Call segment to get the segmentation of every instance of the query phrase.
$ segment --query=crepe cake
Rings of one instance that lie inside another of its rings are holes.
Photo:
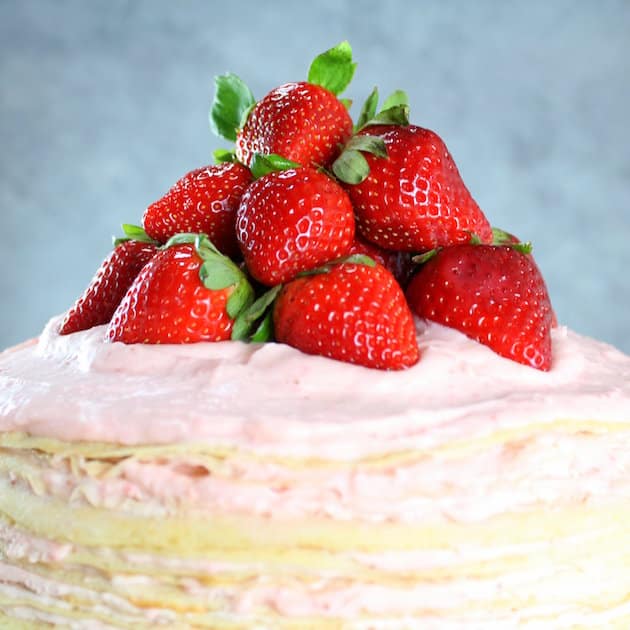
[[[611,347],[560,327],[553,330],[554,368],[545,373],[502,358],[453,329],[417,321],[422,360],[404,372],[383,372],[305,354],[286,345],[231,342],[162,346],[113,344],[103,341],[103,327],[61,337],[54,319],[39,339],[0,354],[0,558],[0,618],[2,627],[152,628],[156,627],[243,628],[625,628],[630,622],[630,547],[627,543],[630,483],[630,359]]]
[[[378,108],[378,92],[370,94],[354,124],[338,96],[355,73],[350,46],[344,42],[314,59],[305,82],[283,84],[258,102],[235,74],[218,77],[210,124],[234,146],[216,153],[217,165],[193,169],[144,212],[141,226],[128,225],[85,292],[65,314],[52,319],[38,338],[0,353],[0,625],[4,628],[149,628],[401,630],[523,628],[629,628],[630,548],[626,541],[630,490],[630,356],[557,324],[544,280],[526,242],[493,227],[467,190],[443,141],[433,132],[409,123],[407,95],[397,90]]]

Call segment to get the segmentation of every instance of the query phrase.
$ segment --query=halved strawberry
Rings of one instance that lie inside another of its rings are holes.
[[[332,179],[312,168],[305,167],[269,173],[252,183],[243,196],[237,214],[236,229],[237,237],[246,265],[252,276],[262,283],[270,286],[289,280],[301,272],[315,268],[331,260],[346,255],[354,237],[354,218],[352,206],[344,189]]]
[[[174,235],[180,233],[205,233],[222,253],[232,257],[239,252],[234,230],[236,210],[242,195],[252,178],[248,169],[238,163],[225,163],[212,166],[206,166],[193,170],[177,181],[162,198],[148,206],[143,216],[143,225],[148,235],[163,244]]]
[[[413,318],[401,289],[392,275],[378,263],[373,266],[351,263],[334,264],[329,271],[297,278],[284,286],[277,297],[273,313],[276,340],[297,348],[306,353],[319,355],[372,368],[391,370],[403,369],[417,363],[419,355]]]
[[[368,240],[390,250],[423,251],[436,247],[468,242],[473,232],[484,242],[492,242],[492,231],[489,223],[464,184],[453,160],[441,138],[433,132],[413,125],[372,125],[359,132],[358,139],[364,135],[381,140],[385,144],[386,157],[365,153],[370,175],[360,183],[345,186],[356,210],[357,230]]]
[[[157,251],[156,245],[146,241],[126,240],[117,245],[102,263],[100,267],[81,296],[66,314],[60,327],[60,334],[65,335],[108,323],[127,290],[143,267],[150,261]]]
[[[552,310],[545,282],[532,259],[514,247],[504,246],[465,244],[441,249],[422,266],[407,288],[407,297],[412,310],[419,316],[456,329],[479,342],[488,346],[499,355],[544,371],[551,369],[552,355],[551,340]]]
[[[183,235],[175,238],[146,265],[131,286],[112,317],[107,333],[110,341],[120,341],[128,344],[139,343],[155,344],[162,343],[192,343],[202,341],[229,340],[235,317],[253,301],[253,291],[244,275],[234,263],[220,253],[204,235]]]

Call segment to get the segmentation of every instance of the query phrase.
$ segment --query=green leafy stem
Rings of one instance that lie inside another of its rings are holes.
[[[184,244],[193,244],[198,254],[203,261],[199,271],[199,275],[203,285],[210,290],[222,290],[232,286],[233,290],[229,296],[226,305],[226,311],[231,318],[235,319],[254,302],[254,291],[244,272],[228,257],[224,255],[219,251],[205,234],[182,233],[174,236],[166,243],[165,247]]]

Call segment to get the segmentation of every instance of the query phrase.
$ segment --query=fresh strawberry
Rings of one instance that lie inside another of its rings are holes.
[[[251,184],[243,196],[237,212],[236,231],[239,244],[246,264],[252,276],[264,284],[271,285],[287,281],[303,271],[309,270],[346,254],[354,238],[354,218],[352,206],[344,189],[332,179],[310,167],[268,173]]]
[[[388,251],[364,239],[360,234],[356,233],[355,238],[347,255],[360,254],[368,256],[383,266],[392,273],[403,289],[408,283],[414,270],[414,266],[410,254],[406,252],[398,252]]]
[[[277,297],[273,313],[276,340],[290,345],[306,353],[319,355],[372,368],[395,370],[406,368],[416,363],[419,357],[413,318],[400,287],[392,275],[381,265],[370,266],[362,264],[342,263],[333,266],[328,272],[300,277],[285,285]]]
[[[178,233],[206,233],[220,252],[233,257],[238,251],[234,228],[236,210],[242,195],[251,180],[251,173],[243,165],[235,163],[225,163],[212,166],[207,166],[191,171],[178,181],[173,186],[162,198],[149,206],[144,213],[143,226],[149,236],[162,243]]]
[[[200,235],[193,244],[186,242],[176,243],[159,252],[143,269],[132,284],[113,316],[108,329],[109,340],[127,343],[188,343],[226,340],[230,338],[234,320],[243,308],[249,305],[253,298],[253,292],[243,274],[234,263],[219,253],[204,235]]]
[[[511,246],[477,245],[467,244],[442,249],[426,262],[411,281],[407,290],[407,298],[412,309],[419,316],[456,329],[490,348],[500,355],[544,371],[551,369],[551,344],[552,310],[545,282],[531,258]]]
[[[88,329],[95,326],[108,323],[127,290],[143,267],[148,263],[158,250],[154,244],[133,240],[128,240],[119,243],[103,262],[88,286],[82,295],[67,313],[60,327],[60,334],[67,334]]]
[[[238,133],[236,143],[236,154],[239,160],[250,167],[254,154],[277,154],[303,165],[327,165],[338,155],[339,149],[352,135],[353,122],[346,108],[333,93],[321,86],[303,82],[285,84],[273,90],[254,106],[243,127]]]
[[[528,256],[540,273],[540,270],[531,252],[532,247],[530,243],[524,243],[515,235],[495,227],[492,227],[493,237],[492,245],[507,245],[518,246],[517,248]],[[558,325],[558,320],[554,309],[552,307],[552,328],[556,328]]]
[[[465,186],[453,160],[441,138],[433,132],[416,126],[375,125],[366,127],[360,134],[383,139],[388,157],[381,157],[368,153],[364,155],[370,170],[368,177],[360,183],[346,186],[356,212],[358,231],[367,239],[386,249],[400,251],[425,251],[436,247],[468,242],[473,232],[485,243],[492,242],[492,231],[489,223]]]

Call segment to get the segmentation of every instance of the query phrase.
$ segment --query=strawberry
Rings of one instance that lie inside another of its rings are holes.
[[[201,167],[188,173],[173,185],[171,189],[160,199],[147,207],[143,219],[143,225],[148,235],[159,242],[164,243],[177,233],[205,233],[222,253],[232,257],[239,252],[234,231],[235,214],[241,197],[251,180],[251,173],[243,165],[234,163],[225,163],[217,165]]]
[[[242,273],[234,263],[221,254],[204,235],[183,235],[174,239],[145,266],[131,286],[111,319],[107,333],[110,340],[128,343],[191,343],[203,341],[218,341],[230,339],[234,318],[253,300],[253,291]]]
[[[272,285],[287,281],[298,274],[346,254],[354,238],[354,218],[352,206],[344,189],[332,179],[310,167],[268,173],[252,183],[243,196],[237,212],[236,229],[237,237],[246,265],[252,276],[263,284]]]
[[[364,237],[386,249],[405,251],[418,251],[429,250],[436,247],[468,242],[474,232],[484,243],[492,242],[492,232],[489,223],[463,183],[455,164],[443,141],[433,132],[416,126],[372,125],[360,132],[357,138],[366,135],[383,141],[387,152],[387,158],[368,153],[364,155],[371,171],[362,183],[347,186],[348,193],[355,208],[357,220],[357,228]]]
[[[365,240],[358,232],[348,252],[348,255],[361,254],[368,256],[383,266],[392,273],[403,289],[409,281],[414,268],[410,253],[404,252],[394,252],[385,250],[378,246]]]
[[[126,240],[117,245],[103,262],[88,286],[82,295],[66,314],[60,328],[60,334],[68,334],[86,329],[109,322],[114,312],[131,284],[141,270],[151,259],[157,251],[155,244],[134,240]]]
[[[277,154],[303,165],[328,165],[339,152],[339,145],[343,145],[352,135],[353,122],[346,108],[333,93],[321,86],[304,82],[286,83],[274,89],[255,105],[242,128],[238,133],[236,143],[236,156],[240,161],[249,166],[255,153],[266,154]]]
[[[492,228],[493,234],[492,245],[509,245],[514,246],[528,256],[540,274],[540,270],[531,252],[532,247],[530,243],[524,243],[515,235],[495,227]],[[557,316],[554,309],[552,307],[552,328],[557,328],[558,324]]]
[[[407,290],[407,297],[412,310],[419,316],[456,329],[490,348],[499,355],[544,371],[551,369],[551,344],[552,310],[545,282],[532,259],[513,247],[503,246],[466,244],[441,249],[425,263],[411,281]]]
[[[413,318],[400,287],[392,275],[381,265],[370,266],[362,264],[342,263],[333,266],[328,272],[300,277],[283,286],[275,302],[273,313],[276,340],[290,345],[306,353],[319,355],[372,368],[391,370],[403,369],[417,363],[419,355]]]

